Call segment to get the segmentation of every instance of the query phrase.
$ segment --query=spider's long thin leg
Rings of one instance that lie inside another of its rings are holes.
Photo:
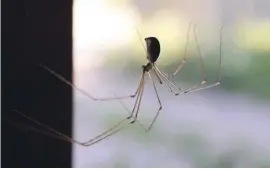
[[[174,93],[174,90],[169,86],[170,85],[166,83],[165,80],[162,79],[162,76],[164,79],[164,76],[156,69],[155,68],[153,63],[153,71],[155,75],[156,75],[158,79],[161,79],[159,80],[163,83],[160,84],[163,84],[164,83],[166,87],[170,90],[170,92]],[[167,79],[166,76],[165,78]]]
[[[154,72],[155,72],[160,76],[164,78],[163,83],[165,83],[166,87],[170,89],[170,93],[171,91],[174,95],[178,95],[182,89],[175,84],[170,80],[168,79],[165,73],[164,73],[159,69],[155,63],[153,65],[154,70],[153,68]],[[169,85],[170,84],[175,88],[179,91],[177,92],[175,92]],[[166,83],[165,80],[168,82],[169,84]]]
[[[74,139],[44,124],[34,119],[27,116],[23,113],[17,110],[11,110],[18,114],[30,121],[35,123],[41,127],[42,127],[46,129],[52,133],[46,133],[44,134],[50,135],[54,135],[54,137],[64,140],[69,142],[78,144],[82,146],[90,146],[101,141],[110,136],[114,134],[128,126],[129,124],[133,124],[136,120],[136,118],[132,118],[134,113],[135,108],[139,106],[142,97],[142,93],[144,85],[144,77],[145,73],[143,73],[142,79],[138,88],[138,93],[134,107],[132,112],[131,115],[130,115],[119,122],[104,132],[85,142],[81,142]],[[137,116],[139,109],[137,108],[136,115]],[[44,131],[39,131],[42,133],[44,133]],[[139,104],[137,104],[138,102],[139,99]]]
[[[162,106],[158,93],[156,86],[152,78],[150,73],[148,72],[147,72],[149,77],[152,82],[153,86],[157,99],[159,103],[159,108],[154,118],[149,126],[146,130],[146,131],[150,131],[152,127],[159,115],[161,110],[162,110]]]
[[[41,127],[42,127],[46,129],[51,133],[49,134],[45,134],[48,135],[55,135],[52,137],[56,137],[66,141],[75,143],[80,144],[80,142],[79,142],[60,132],[59,132],[56,130],[40,122],[39,121],[29,117],[23,113],[15,109],[12,109],[11,111],[16,113],[23,117],[29,121],[30,121],[36,124]],[[35,129],[35,131],[39,131],[39,129]],[[43,131],[40,131],[40,133],[43,133]],[[31,128],[32,130],[32,127]]]
[[[87,141],[82,143],[83,146],[90,146],[101,141],[114,134],[128,126],[128,125],[133,123],[130,123],[134,120],[127,118],[125,118],[119,122],[115,125],[99,135]]]
[[[131,112],[133,111],[130,111],[127,107],[122,101],[123,100],[119,100],[120,103],[129,114],[133,113]],[[139,126],[145,131],[147,130],[141,122],[137,119],[136,122],[136,124],[137,122]]]
[[[65,78],[54,71],[46,66],[42,65],[38,65],[40,66],[59,79],[68,85],[76,89],[80,92],[85,95],[92,100],[101,101],[112,100],[116,100],[120,101],[122,99],[128,98],[132,98],[136,96],[138,93],[141,87],[141,85],[144,79],[144,73],[142,74],[141,79],[136,91],[133,95],[119,97],[115,96],[116,97],[106,98],[98,99],[89,94],[83,90],[77,87],[67,80]],[[144,130],[146,129],[140,124],[142,123],[138,122]],[[120,102],[124,107],[125,109],[125,107],[122,102]],[[135,104],[136,105],[137,103],[137,99]],[[131,113],[130,118],[132,115]]]
[[[187,49],[189,44],[190,34],[191,30],[192,22],[190,22],[188,28],[186,36],[186,40],[184,52],[184,57],[180,64],[175,71],[171,76],[170,78],[172,78],[182,69],[185,64],[187,60]]]
[[[162,80],[161,75],[155,70],[153,71],[155,75],[158,79],[160,84],[163,84],[164,82],[164,80]],[[168,86],[167,86],[166,82],[165,85],[169,88],[171,92],[173,92],[171,88]],[[153,63],[153,65],[154,65],[154,64]]]
[[[141,81],[138,94],[132,111],[130,115],[125,119],[121,121],[111,128],[105,132],[100,135],[99,135],[93,139],[92,139],[85,143],[84,144],[88,145],[88,146],[96,143],[106,138],[124,128],[129,124],[132,124],[136,122],[137,120],[138,115],[142,98],[144,89],[144,85],[145,81],[144,82],[145,75],[145,71],[143,71],[142,77],[142,81]],[[145,129],[140,123],[139,123],[143,128],[144,129]],[[124,122],[128,121],[125,124]],[[123,124],[125,125],[120,125]],[[121,127],[118,127],[119,126]]]
[[[104,132],[85,142],[81,142],[74,139],[62,133],[61,133],[54,129],[40,122],[25,115],[17,110],[12,110],[15,112],[19,114],[28,120],[33,122],[42,127],[48,130],[48,131],[41,130],[30,126],[26,126],[27,128],[52,137],[66,141],[71,143],[75,143],[80,145],[83,146],[89,146],[101,141],[106,138],[124,128],[129,124],[131,124],[131,120],[132,122],[133,120],[126,118],[122,120],[112,127]],[[25,125],[24,126],[25,128]]]
[[[144,75],[143,78],[140,90],[140,94],[138,95],[139,101],[138,103],[136,113],[135,111],[135,105],[134,106],[132,113],[133,116],[134,114],[133,113],[135,112],[134,120],[133,123],[137,120],[138,115],[142,99],[144,88],[145,80],[144,82],[145,72],[144,70],[143,75]],[[137,103],[137,99],[136,102],[135,104],[136,104]]]
[[[202,80],[202,83],[195,87],[190,88],[184,91],[184,93],[194,92],[197,91],[209,88],[220,85],[221,84],[222,76],[222,39],[223,39],[222,37],[223,27],[221,27],[220,32],[220,37],[219,52],[219,62],[218,75],[218,79],[216,83],[214,83],[204,86],[202,85],[206,83],[206,78],[203,82]]]
[[[138,28],[136,27],[135,26],[136,32],[141,43],[144,49],[145,54],[147,55],[147,50],[144,44],[140,33]]]
[[[198,37],[196,31],[196,25],[194,25],[193,31],[194,33],[196,45],[199,56],[201,69],[202,75],[202,81],[200,83],[193,86],[187,89],[186,88],[184,92],[191,91],[200,87],[206,83],[207,79],[206,75],[205,66],[202,54],[199,43]]]
[[[18,129],[23,130],[30,130],[44,135],[58,139],[66,141],[68,141],[67,139],[60,136],[52,132],[49,132],[47,128],[47,130],[38,129],[37,127],[32,127],[34,126],[27,125],[23,123],[18,122],[13,120],[5,120],[4,122],[8,124],[9,125],[16,126]],[[11,111],[19,113],[17,112],[21,113],[19,111],[15,110],[11,110]]]
[[[74,139],[44,124],[43,124],[40,122],[27,116],[21,112],[17,110],[13,110],[14,112],[19,114],[28,120],[35,123],[41,127],[42,127],[48,130],[49,132],[46,132],[42,130],[36,129],[34,129],[34,130],[39,132],[53,137],[56,138],[64,140],[68,142],[77,144],[82,146],[86,146],[86,147],[94,144],[104,139],[120,130],[124,128],[129,124],[131,120],[126,118],[122,120],[112,127],[101,134],[100,134],[86,142],[81,142]],[[33,130],[32,126],[30,129]],[[49,133],[50,131],[52,133]]]
[[[137,96],[136,101],[134,105],[133,111],[132,111],[131,115],[126,118],[122,120],[112,127],[99,135],[93,138],[86,142],[83,142],[82,145],[85,146],[90,146],[101,141],[110,136],[114,134],[128,126],[129,124],[133,124],[137,119],[136,118],[137,114],[138,114],[138,107],[137,109],[135,116],[135,117],[133,117],[135,109],[135,108],[140,106],[140,102],[142,95],[144,86],[144,82],[145,72],[143,72],[142,75],[142,79],[138,89],[138,93],[139,93]],[[139,99],[139,104],[138,102]]]
[[[68,85],[76,89],[89,98],[95,101],[104,101],[121,99],[130,98],[134,98],[137,94],[139,89],[138,87],[134,94],[132,94],[124,96],[113,97],[101,98],[97,98],[93,96],[81,89],[77,87],[73,84],[67,80],[62,76],[54,71],[48,67],[44,65],[40,64],[39,66],[40,66],[56,77],[60,80],[67,84]]]
[[[161,109],[162,111],[162,106],[161,101],[159,97],[157,89],[152,77],[150,73],[148,72],[147,72],[150,79],[153,85],[154,90],[159,104],[159,108],[154,118],[148,127],[146,129],[139,121],[139,124],[145,131],[146,132],[150,131],[152,127],[160,113]],[[141,87],[140,95],[141,97],[139,98],[139,102],[137,108],[134,120],[137,120],[137,115],[139,111],[141,99],[142,99],[143,89],[144,91],[144,86]],[[129,111],[128,108],[127,109],[125,105],[122,106],[125,107],[127,111]],[[133,111],[134,113],[135,108],[134,106],[132,113]],[[152,70],[154,71],[153,68]],[[138,101],[137,99],[136,102]],[[121,101],[120,102],[123,104]],[[144,85],[143,83],[142,85]],[[136,103],[135,104],[136,106]]]

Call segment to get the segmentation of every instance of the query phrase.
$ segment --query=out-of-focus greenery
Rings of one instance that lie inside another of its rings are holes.
[[[270,98],[270,53],[252,53],[251,56],[251,61],[249,67],[243,72],[233,76],[227,75],[225,73],[225,77],[223,81],[223,88],[227,89],[230,91],[242,92],[249,93],[265,98]]]
[[[183,55],[187,26],[190,20],[190,16],[197,21],[201,21],[202,24],[198,23],[198,37],[204,58],[208,83],[215,83],[218,77],[218,62],[219,56],[218,35],[218,30],[220,26],[218,22],[228,21],[233,24],[226,28],[222,50],[223,59],[222,76],[222,84],[218,87],[209,90],[219,90],[225,92],[249,94],[254,97],[262,99],[270,99],[270,21],[258,19],[256,23],[256,15],[251,14],[257,9],[249,8],[252,1],[240,1],[235,4],[233,0],[219,1],[195,1],[191,0],[183,1],[175,0],[163,1],[159,0],[151,2],[141,0],[137,1],[133,0],[105,0],[107,2],[107,7],[115,6],[115,8],[132,9],[136,16],[132,19],[136,20],[136,25],[141,34],[142,38],[146,36],[157,36],[161,43],[161,55],[156,64],[165,72],[171,74],[181,62]],[[228,139],[222,138],[214,139],[209,136],[210,132],[192,128],[190,125],[197,126],[197,124],[187,124],[179,123],[176,129],[177,133],[170,133],[168,128],[169,122],[162,126],[157,122],[150,133],[145,133],[137,123],[121,131],[117,135],[122,135],[122,140],[127,143],[120,144],[121,150],[116,151],[114,158],[93,167],[134,167],[138,163],[134,162],[143,153],[142,150],[148,151],[148,155],[147,164],[152,167],[162,164],[159,161],[151,160],[151,155],[159,154],[158,148],[164,148],[170,157],[178,159],[188,163],[192,167],[213,167],[217,168],[226,167],[270,167],[270,151],[250,142],[247,143],[248,139],[243,139],[233,136]],[[112,41],[118,48],[100,53],[105,56],[106,61],[102,68],[114,71],[120,69],[125,77],[138,76],[141,72],[141,65],[147,64],[145,53],[136,33],[135,32],[131,43],[124,45],[116,41]],[[198,54],[193,38],[188,51],[188,61],[182,70],[175,76],[174,81],[180,86],[184,88],[202,81],[202,76]],[[124,115],[120,117],[106,112],[104,118],[106,129],[116,124],[125,117]],[[122,148],[130,144],[139,145],[140,149],[136,153],[136,147],[131,147],[126,151]],[[111,108],[107,111],[124,111],[116,108]],[[168,164],[171,159],[164,159]],[[125,16],[130,14],[126,10]],[[217,128],[215,134],[220,132]],[[226,122],[230,126],[230,120]],[[243,18],[243,14],[248,16]],[[139,112],[145,114],[148,112]],[[214,42],[211,40],[218,40]],[[138,119],[142,121],[145,119]]]
[[[238,26],[238,30],[236,34],[238,43],[239,44],[247,50],[266,51],[270,52],[270,22],[266,20],[267,21],[261,22],[250,22],[250,21],[244,24]]]

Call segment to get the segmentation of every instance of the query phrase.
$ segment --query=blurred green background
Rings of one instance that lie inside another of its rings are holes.
[[[106,97],[114,94],[123,95],[132,93],[136,88],[141,71],[141,65],[148,63],[142,45],[144,37],[155,36],[161,41],[161,54],[157,64],[164,72],[171,74],[182,61],[185,47],[186,34],[190,20],[197,24],[197,33],[209,83],[217,82],[218,73],[219,45],[219,27],[224,26],[222,45],[222,82],[220,86],[183,96],[175,97],[164,87],[157,85],[164,109],[151,131],[147,134],[137,125],[132,126],[103,141],[98,144],[88,148],[74,146],[74,167],[270,167],[270,36],[270,1],[266,0],[170,0],[166,1],[158,0],[98,0],[94,1],[82,0],[74,0],[74,75],[76,85],[95,96]],[[86,140],[115,124],[128,114],[118,101],[106,102],[93,102],[74,89],[75,96],[74,100],[75,110],[74,128],[75,138],[82,140]],[[202,78],[199,56],[194,39],[194,34],[191,33],[188,49],[188,61],[182,70],[175,77],[176,84],[184,88],[201,82]],[[150,123],[158,107],[151,85],[148,80],[139,119],[145,126]],[[128,100],[124,102],[131,111],[133,104],[132,100]],[[141,37],[136,33],[137,29]]]

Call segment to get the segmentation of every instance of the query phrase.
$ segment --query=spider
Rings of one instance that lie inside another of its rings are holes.
[[[19,114],[29,120],[47,129],[51,132],[50,135],[69,142],[74,143],[87,147],[99,142],[112,135],[116,133],[129,125],[139,121],[137,120],[142,99],[144,90],[146,74],[148,76],[152,83],[155,92],[159,107],[152,121],[148,127],[145,127],[139,123],[143,130],[146,132],[150,131],[158,117],[162,109],[162,104],[157,90],[156,85],[152,77],[153,75],[156,76],[160,84],[164,84],[169,89],[172,94],[176,96],[209,88],[220,85],[222,76],[222,35],[223,27],[221,27],[220,32],[220,41],[218,77],[218,79],[216,83],[206,85],[207,81],[204,62],[200,49],[196,32],[196,23],[193,27],[193,31],[195,36],[196,46],[199,53],[200,62],[202,74],[202,82],[186,89],[183,89],[177,86],[172,80],[175,75],[181,70],[187,61],[187,49],[189,41],[189,36],[191,31],[192,23],[190,23],[188,29],[186,39],[184,54],[184,58],[179,65],[172,75],[168,75],[159,69],[156,63],[160,55],[160,43],[157,37],[148,37],[144,38],[146,45],[145,47],[140,35],[137,29],[137,32],[145,50],[146,57],[148,61],[145,65],[142,65],[141,70],[141,77],[139,81],[138,86],[135,93],[129,95],[117,97],[99,98],[94,97],[81,89],[77,87],[60,75],[48,67],[44,65],[38,65],[68,85],[79,91],[94,101],[98,101],[119,100],[123,107],[131,114],[104,132],[87,141],[83,142],[78,141],[47,126],[43,124],[38,121],[27,116],[21,112],[17,110],[13,110],[14,112]],[[127,98],[136,98],[133,108],[131,112],[127,109],[121,100]],[[170,85],[171,85],[178,91],[176,93]]]

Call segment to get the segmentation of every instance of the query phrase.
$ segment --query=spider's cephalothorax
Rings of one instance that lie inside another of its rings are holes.
[[[144,72],[147,72],[152,69],[152,63],[148,62],[150,63],[145,64],[147,65],[142,65],[142,68]]]
[[[147,59],[152,63],[156,62],[157,58],[158,59],[160,52],[160,45],[159,40],[155,37],[149,37],[145,38],[145,39],[147,47]]]

